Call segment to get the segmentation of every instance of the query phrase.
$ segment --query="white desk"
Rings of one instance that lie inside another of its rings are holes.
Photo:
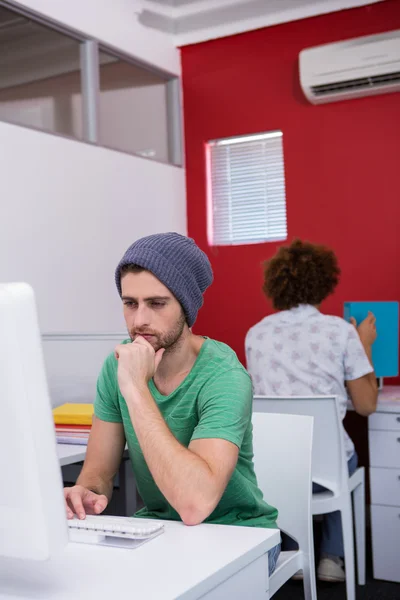
[[[0,600],[104,600],[129,597],[145,600],[195,600],[242,600],[247,597],[256,600],[268,600],[268,551],[280,542],[280,530],[245,527],[237,527],[205,524],[189,528],[180,522],[166,522],[166,532],[138,548],[130,550],[82,544],[69,544],[64,554],[59,558],[46,563],[19,564],[11,559],[0,561]]]
[[[379,392],[376,412],[368,417],[369,472],[370,476],[372,552],[374,578],[392,581],[400,583],[400,434],[400,386],[385,386]],[[355,409],[349,400],[348,407],[349,411]]]
[[[384,386],[379,396],[377,411],[368,418],[371,507],[371,521],[373,566],[374,578],[400,582],[400,435],[400,386]]]
[[[84,460],[86,455],[87,447],[86,445],[64,444],[57,444],[57,453],[61,467],[79,462]]]
[[[383,389],[378,392],[378,397],[377,412],[382,412],[389,413],[391,412],[396,413],[400,413],[400,386],[384,386]],[[347,410],[354,410],[354,406],[349,398],[347,405]]]
[[[379,391],[378,396],[378,401],[377,412],[389,412],[400,413],[400,386],[384,386],[382,390]]]

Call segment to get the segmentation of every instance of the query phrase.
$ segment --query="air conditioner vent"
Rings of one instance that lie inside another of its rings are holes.
[[[340,93],[346,91],[366,89],[396,83],[400,83],[400,71],[373,76],[368,77],[364,77],[326,84],[320,85],[315,85],[311,87],[312,93],[316,96],[322,96],[326,94]]]

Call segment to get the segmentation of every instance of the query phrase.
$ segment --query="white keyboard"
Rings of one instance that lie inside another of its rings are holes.
[[[80,519],[76,517],[68,521],[69,533],[70,541],[86,543],[101,543],[109,545],[116,545],[126,547],[133,547],[158,535],[164,531],[164,525],[162,522],[128,517],[104,516],[100,515],[87,515],[85,519]]]

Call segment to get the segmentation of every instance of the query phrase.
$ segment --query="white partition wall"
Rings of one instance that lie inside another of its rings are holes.
[[[114,351],[115,346],[128,337],[127,332],[101,334],[48,334],[43,336],[42,341],[50,397],[53,407],[57,406],[66,402],[83,403],[91,403],[95,400],[97,379],[104,361],[109,354]]]
[[[3,44],[3,70],[12,80],[3,82],[0,117],[11,122],[0,122],[0,282],[25,281],[32,285],[36,295],[49,385],[53,405],[68,401],[90,402],[94,399],[96,379],[104,358],[125,335],[121,304],[114,281],[114,270],[125,249],[137,238],[153,233],[171,231],[186,234],[185,170],[170,163],[182,164],[180,130],[179,78],[181,71],[179,50],[174,46],[173,36],[145,26],[140,20],[141,2],[134,0],[33,0],[11,1],[4,6],[0,0],[4,28],[10,25],[9,48]],[[116,66],[127,71],[126,80],[116,79]],[[88,135],[86,128],[96,122],[99,128],[95,135]],[[108,147],[81,142],[84,138]],[[94,60],[91,64],[87,55],[91,48]],[[13,123],[20,123],[38,129],[30,129]],[[110,63],[114,71],[104,69]],[[81,79],[80,66],[85,74]],[[45,133],[41,129],[61,135]]]
[[[137,238],[152,233],[166,231],[186,232],[186,214],[184,170],[176,167],[92,145],[0,122],[0,282],[23,280],[31,284],[36,293],[42,333],[106,333],[124,331],[120,302],[114,282],[114,269],[127,246]]]

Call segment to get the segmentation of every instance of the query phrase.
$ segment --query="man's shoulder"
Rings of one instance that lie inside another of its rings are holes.
[[[226,366],[233,365],[242,366],[239,360],[235,351],[227,344],[210,338],[206,338],[204,345],[205,354],[207,355],[207,358]]]
[[[207,401],[211,398],[218,398],[219,403],[223,397],[229,398],[230,403],[236,397],[240,398],[242,403],[243,398],[252,398],[252,382],[249,374],[239,360],[233,349],[225,343],[214,340],[208,338],[205,343],[207,344],[203,356],[203,363],[199,380],[201,384],[199,391],[199,399],[200,403],[205,400]]]
[[[235,351],[228,345],[222,342],[209,338],[205,340],[204,357],[211,374],[218,373],[224,373],[228,371],[237,370],[247,376],[249,375],[239,360]]]

